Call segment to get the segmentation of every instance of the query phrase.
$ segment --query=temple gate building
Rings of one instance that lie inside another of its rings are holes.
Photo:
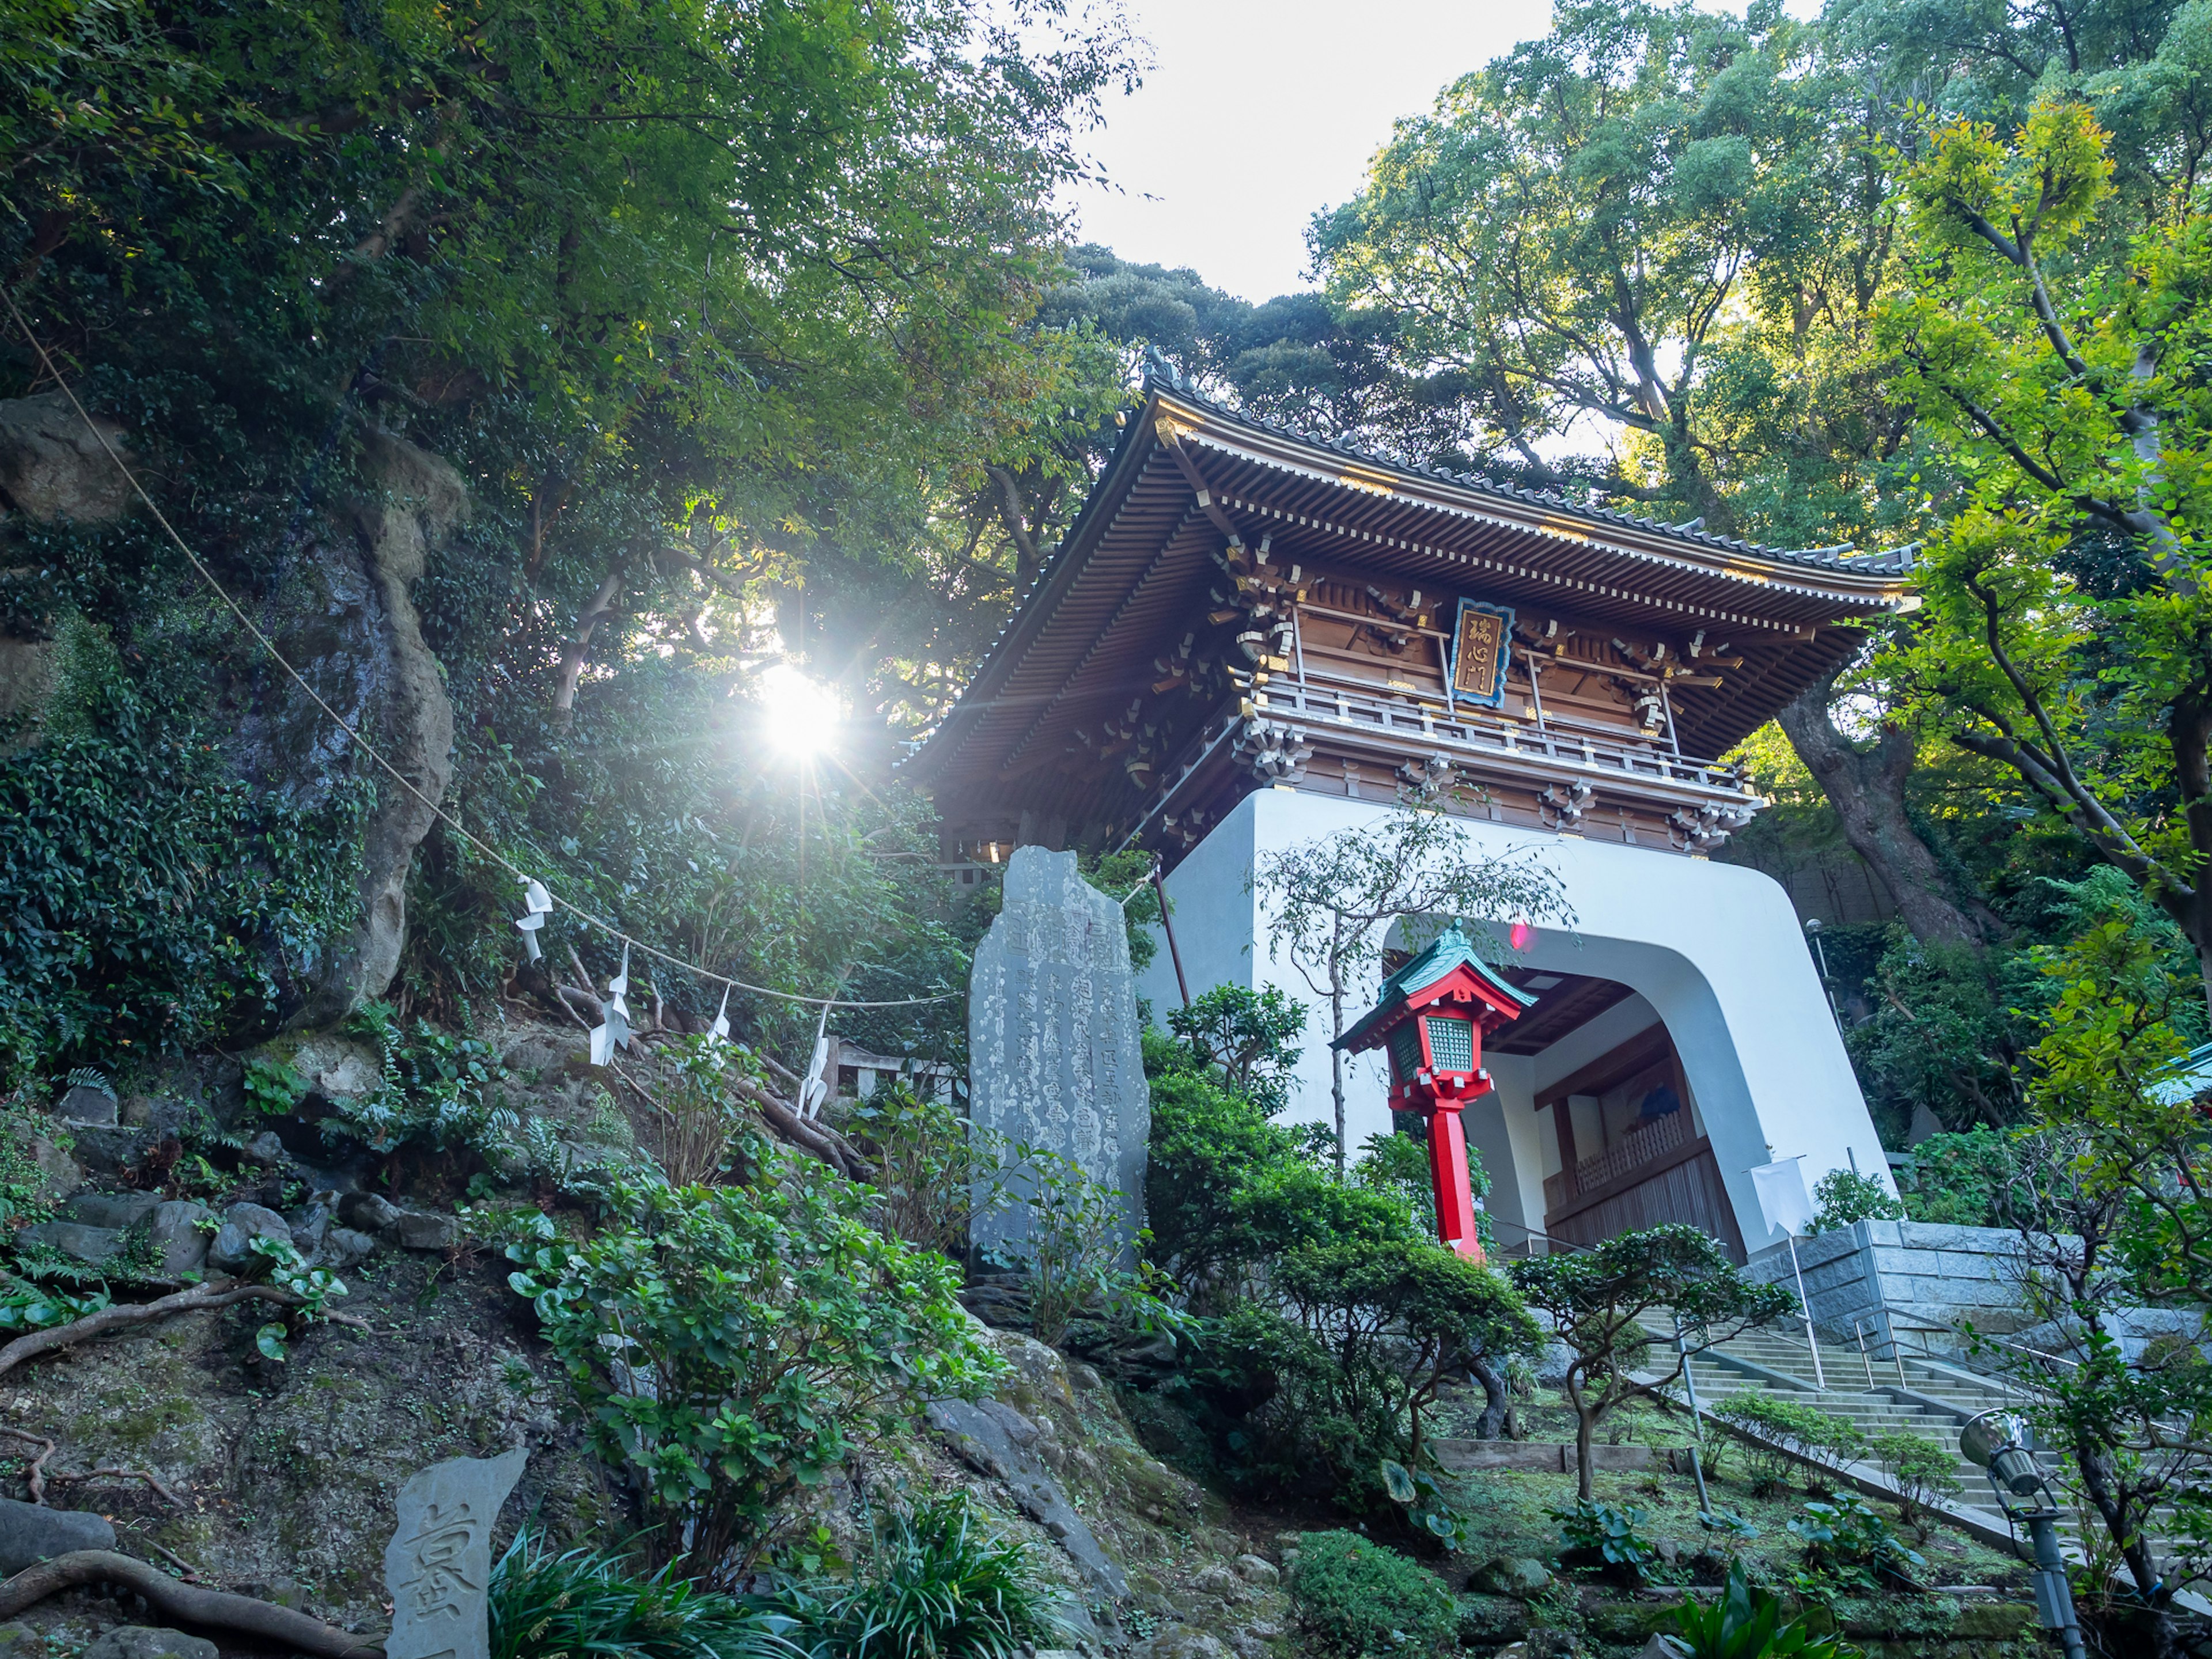
[[[1909,608],[1902,557],[1770,550],[1470,477],[1407,470],[1224,410],[1156,368],[1085,509],[956,705],[906,764],[941,812],[951,857],[1000,862],[1016,845],[1153,849],[1165,859],[1176,944],[1194,994],[1216,983],[1279,987],[1312,1008],[1291,1117],[1330,1116],[1328,1009],[1275,948],[1251,873],[1267,854],[1379,822],[1408,794],[1445,806],[1486,854],[1520,849],[1553,870],[1576,917],[1571,927],[1542,926],[1500,972],[1539,1000],[1485,1048],[1497,1091],[1467,1110],[1467,1133],[1495,1182],[1487,1206],[1509,1252],[1539,1235],[1583,1243],[1668,1220],[1697,1224],[1741,1259],[1773,1243],[1745,1171],[1801,1154],[1807,1186],[1850,1164],[1886,1181],[1887,1166],[1786,894],[1766,875],[1708,858],[1765,804],[1721,757],[1863,644],[1865,619]],[[1347,1109],[1352,1144],[1390,1126],[1380,1063],[1360,1057]],[[1139,988],[1159,1008],[1177,1000],[1175,969],[1163,949]]]

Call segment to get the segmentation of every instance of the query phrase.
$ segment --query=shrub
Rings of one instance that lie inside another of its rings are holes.
[[[1255,992],[1249,988],[1221,984],[1204,993],[1188,1006],[1170,1010],[1166,1022],[1186,1054],[1199,1067],[1217,1073],[1225,1088],[1272,1116],[1287,1106],[1289,1083],[1301,1051],[1292,1042],[1304,1030],[1307,1010],[1274,986]]]
[[[1334,1531],[1302,1534],[1289,1583],[1301,1624],[1321,1651],[1356,1659],[1382,1659],[1382,1656],[1426,1655],[1442,1652],[1456,1635],[1457,1619],[1454,1599],[1437,1579],[1411,1561],[1350,1532]]]
[[[1845,1647],[1835,1635],[1814,1635],[1802,1619],[1784,1624],[1781,1598],[1750,1584],[1741,1560],[1732,1562],[1724,1593],[1709,1605],[1688,1598],[1671,1611],[1665,1637],[1687,1659],[1856,1659],[1856,1650]]]
[[[1028,1210],[1026,1231],[1018,1243],[992,1253],[994,1259],[1026,1274],[1032,1334],[1045,1344],[1061,1345],[1079,1315],[1110,1326],[1180,1332],[1188,1321],[1164,1300],[1173,1282],[1149,1262],[1133,1271],[1125,1266],[1124,1200],[1118,1187],[1093,1179],[1068,1158],[1036,1147],[1016,1147],[1018,1203]]]
[[[896,1513],[877,1528],[866,1558],[848,1583],[802,1584],[789,1589],[781,1601],[806,1637],[840,1659],[1008,1659],[1028,1648],[1048,1644],[1063,1627],[1052,1594],[1036,1577],[1022,1546],[994,1536],[965,1493],[927,1499],[909,1513]]]
[[[794,1622],[787,1616],[762,1611],[673,1576],[670,1568],[641,1577],[623,1556],[581,1548],[556,1554],[526,1526],[493,1569],[488,1595],[490,1659],[544,1659],[556,1654],[576,1659],[803,1659],[805,1650],[785,1638]]]
[[[748,1051],[735,1044],[713,1043],[703,1036],[683,1036],[670,1042],[663,1052],[668,1062],[653,1100],[655,1107],[653,1140],[661,1168],[672,1184],[685,1186],[711,1182],[725,1171],[745,1118],[734,1095],[731,1073],[759,1075],[758,1063]]]
[[[1639,1583],[1660,1557],[1656,1544],[1639,1533],[1644,1511],[1633,1506],[1620,1508],[1595,1501],[1579,1501],[1570,1509],[1547,1510],[1549,1516],[1561,1524],[1562,1564],[1592,1567]]]
[[[1765,1495],[1789,1486],[1796,1461],[1784,1454],[1795,1451],[1800,1457],[1836,1462],[1856,1458],[1867,1450],[1867,1437],[1855,1424],[1805,1404],[1775,1395],[1747,1392],[1728,1396],[1714,1410],[1719,1419],[1759,1438],[1746,1440],[1747,1470],[1754,1494]]]
[[[1817,1182],[1813,1194],[1818,1209],[1808,1230],[1808,1234],[1842,1229],[1866,1218],[1899,1219],[1906,1216],[1904,1206],[1878,1178],[1850,1170],[1833,1170]]]
[[[489,1091],[505,1074],[492,1045],[467,1035],[454,1035],[422,1020],[416,1021],[411,1038],[392,1006],[373,1000],[356,1011],[348,1023],[352,1034],[375,1045],[382,1060],[380,1086],[362,1096],[337,1099],[319,1127],[326,1140],[351,1137],[380,1153],[418,1139],[444,1146],[484,1143],[494,1131],[495,1108]]]
[[[1831,1501],[1807,1503],[1801,1518],[1789,1522],[1789,1530],[1803,1542],[1807,1565],[1820,1588],[1871,1591],[1882,1578],[1917,1589],[1917,1571],[1925,1565],[1923,1559],[1903,1543],[1887,1522],[1853,1492],[1837,1493]]]
[[[1937,1439],[1905,1431],[1891,1431],[1875,1437],[1871,1444],[1872,1454],[1900,1489],[1905,1516],[1923,1534],[1932,1522],[1932,1505],[1957,1497],[1962,1490],[1953,1455]]]
[[[957,1273],[945,1259],[884,1236],[871,1224],[871,1194],[759,1140],[744,1149],[745,1182],[710,1188],[623,1182],[610,1189],[608,1220],[582,1245],[557,1242],[544,1217],[507,1248],[515,1291],[532,1300],[547,1340],[562,1359],[598,1450],[629,1467],[672,1556],[689,1551],[710,1568],[757,1552],[775,1506],[796,1489],[820,1482],[860,1441],[908,1416],[929,1398],[977,1393],[1000,1368],[956,1302]]]
[[[957,1261],[965,1258],[974,1217],[1004,1204],[1014,1167],[1012,1150],[1004,1138],[969,1122],[949,1103],[921,1097],[903,1079],[885,1084],[854,1108],[845,1125],[847,1132],[874,1158],[881,1172],[882,1225],[896,1236]]]
[[[1688,1362],[1680,1352],[1653,1352],[1656,1344],[1644,1318],[1662,1310],[1704,1346],[1717,1344],[1787,1314],[1795,1300],[1784,1287],[1754,1282],[1731,1263],[1715,1239],[1692,1226],[1677,1224],[1616,1234],[1590,1250],[1513,1260],[1508,1266],[1514,1285],[1530,1304],[1548,1316],[1559,1340],[1571,1351],[1563,1389],[1577,1415],[1577,1498],[1592,1499],[1595,1435],[1607,1416],[1634,1400],[1663,1392],[1678,1380]]]
[[[1152,1260],[1172,1271],[1201,1308],[1224,1303],[1232,1279],[1258,1254],[1249,1223],[1231,1201],[1242,1187],[1278,1168],[1303,1162],[1295,1133],[1268,1121],[1261,1108],[1211,1078],[1192,1072],[1170,1072],[1152,1082],[1146,1189],[1147,1220],[1154,1235],[1148,1253]]]
[[[2006,1198],[2015,1169],[2012,1137],[1992,1129],[1978,1128],[1969,1133],[1936,1134],[1920,1142],[1913,1150],[1914,1169],[1902,1197],[1906,1214],[1912,1220],[1944,1224],[1980,1226],[2007,1226]]]

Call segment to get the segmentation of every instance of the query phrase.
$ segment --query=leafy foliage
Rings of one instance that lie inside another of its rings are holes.
[[[1905,1496],[1900,1508],[1924,1539],[1930,1526],[1936,1504],[1957,1499],[1962,1490],[1953,1455],[1939,1440],[1908,1431],[1891,1430],[1875,1435],[1869,1444],[1872,1454]]]
[[[1884,311],[1885,343],[1901,362],[1895,390],[1912,403],[1958,493],[1923,557],[1924,615],[1887,663],[1931,726],[2016,777],[2039,809],[2136,886],[2212,961],[2212,915],[2193,879],[2209,830],[2166,805],[2200,794],[2212,738],[2212,675],[2201,572],[2207,411],[2199,384],[2212,264],[2212,222],[2194,202],[2144,230],[2122,260],[2089,258],[2115,171],[2112,144],[2087,100],[2054,89],[2038,97],[2005,137],[1986,119],[1939,119],[1905,179],[1914,245],[1911,283]]]
[[[356,802],[343,798],[319,809],[299,806],[232,777],[183,710],[177,716],[100,665],[76,729],[58,731],[36,745],[0,756],[0,902],[11,924],[0,935],[0,1082],[22,1080],[52,1060],[79,1054],[149,1053],[248,1033],[295,994],[296,976],[355,902],[349,866]]]
[[[494,1565],[487,1599],[491,1659],[535,1659],[555,1652],[585,1659],[799,1659],[808,1651],[787,1638],[796,1622],[676,1576],[672,1565],[643,1574],[623,1554],[580,1547],[556,1553],[543,1534],[526,1525]]]
[[[893,1235],[957,1261],[967,1251],[973,1218],[1006,1205],[1020,1164],[1018,1153],[1001,1138],[973,1124],[949,1103],[920,1097],[905,1082],[894,1079],[854,1106],[844,1127],[881,1170],[884,1227]]]
[[[1633,1398],[1662,1390],[1674,1382],[1686,1362],[1677,1353],[1651,1358],[1656,1344],[1644,1320],[1666,1310],[1698,1343],[1719,1342],[1784,1316],[1796,1306],[1787,1288],[1751,1281],[1733,1266],[1715,1240],[1692,1226],[1673,1224],[1614,1236],[1591,1250],[1516,1259],[1508,1267],[1513,1285],[1532,1306],[1549,1316],[1557,1337],[1572,1352],[1564,1386],[1577,1416],[1578,1498],[1594,1498],[1592,1450],[1595,1431],[1605,1417]],[[1648,1382],[1636,1380],[1639,1370],[1657,1374]]]
[[[1642,1583],[1661,1559],[1656,1543],[1639,1531],[1644,1513],[1638,1508],[1583,1500],[1569,1508],[1547,1510],[1559,1523],[1563,1562],[1590,1565],[1633,1583]]]
[[[926,1499],[909,1511],[895,1511],[876,1525],[870,1548],[848,1582],[797,1584],[777,1599],[808,1638],[843,1659],[1006,1659],[1049,1642],[1062,1629],[1054,1593],[1040,1580],[1023,1547],[988,1533],[982,1513],[964,1492]]]
[[[1747,1391],[1729,1395],[1715,1407],[1716,1416],[1755,1437],[1746,1442],[1747,1466],[1754,1494],[1764,1495],[1786,1489],[1802,1466],[1786,1453],[1825,1461],[1843,1461],[1860,1456],[1868,1447],[1863,1431],[1850,1420],[1775,1393]]]
[[[629,1183],[615,1192],[609,1219],[584,1243],[557,1241],[548,1221],[507,1244],[514,1289],[533,1303],[545,1338],[561,1358],[598,1449],[632,1470],[671,1555],[689,1552],[711,1571],[760,1548],[776,1503],[833,1471],[853,1445],[899,1421],[927,1399],[977,1392],[999,1369],[953,1299],[957,1282],[950,1262],[873,1230],[866,1194],[763,1144],[747,1149],[745,1182],[712,1188]]]
[[[1849,1170],[1832,1170],[1816,1183],[1813,1195],[1817,1211],[1808,1230],[1808,1235],[1843,1228],[1865,1218],[1900,1219],[1906,1214],[1903,1204],[1878,1178]]]
[[[1014,1206],[1025,1212],[1021,1238],[1000,1253],[1003,1264],[1019,1268],[1027,1278],[1033,1334],[1047,1343],[1060,1343],[1079,1315],[1089,1314],[1109,1323],[1149,1330],[1178,1330],[1185,1321],[1163,1297],[1173,1283],[1152,1264],[1141,1261],[1134,1270],[1124,1266],[1126,1203],[1120,1188],[1092,1178],[1070,1159],[1056,1152],[1024,1146],[1014,1150],[1015,1170],[1006,1186]]]
[[[1273,1116],[1287,1105],[1289,1085],[1300,1053],[1292,1042],[1305,1029],[1307,1009],[1275,986],[1257,990],[1224,984],[1202,992],[1188,1007],[1171,1008],[1167,1016],[1168,1029],[1202,1066],[1218,1070],[1226,1088]]]
[[[1789,1530],[1803,1543],[1808,1569],[1827,1588],[1870,1592],[1883,1582],[1918,1589],[1917,1572],[1926,1565],[1923,1559],[1903,1543],[1886,1522],[1852,1492],[1838,1492],[1827,1501],[1807,1503],[1801,1517],[1789,1522]]]
[[[1972,1226],[2002,1226],[2016,1158],[2012,1137],[1983,1127],[1961,1134],[1933,1135],[1913,1148],[1914,1166],[1910,1183],[1901,1194],[1907,1215],[1916,1221]]]
[[[1385,1659],[1393,1654],[1427,1655],[1443,1651],[1456,1633],[1456,1613],[1451,1596],[1438,1580],[1412,1562],[1350,1532],[1303,1533],[1287,1580],[1301,1626],[1319,1651],[1351,1659]]]
[[[392,1006],[372,1000],[356,1011],[348,1024],[354,1034],[374,1043],[380,1059],[380,1086],[360,1097],[337,1099],[320,1127],[326,1139],[356,1138],[375,1152],[387,1152],[418,1138],[441,1147],[482,1141],[493,1127],[494,1098],[488,1091],[503,1075],[494,1048],[479,1038],[444,1030],[427,1020],[416,1020],[410,1036]]]
[[[1723,1594],[1709,1603],[1686,1597],[1669,1613],[1666,1638],[1686,1659],[1855,1659],[1857,1652],[1832,1634],[1814,1634],[1803,1617],[1785,1622],[1780,1596],[1753,1585],[1741,1558],[1732,1561]]]

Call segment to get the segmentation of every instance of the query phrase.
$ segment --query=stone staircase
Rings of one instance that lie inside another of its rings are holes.
[[[1953,1505],[1981,1525],[1973,1529],[1993,1540],[2008,1537],[2010,1530],[1984,1473],[1959,1454],[1959,1429],[1976,1413],[2018,1401],[2003,1382],[1958,1364],[1905,1356],[1899,1360],[1874,1359],[1854,1346],[1822,1340],[1820,1358],[1824,1388],[1815,1382],[1814,1364],[1802,1334],[1773,1328],[1747,1334],[1696,1355],[1689,1367],[1699,1406],[1709,1411],[1732,1395],[1750,1392],[1783,1395],[1856,1425],[1869,1437],[1899,1430],[1922,1435],[1944,1446],[1954,1460],[1961,1489]],[[1662,1342],[1672,1346],[1673,1331],[1655,1322],[1650,1328]],[[1880,1475],[1869,1461],[1858,1473]],[[2045,1453],[2046,1465],[2057,1468],[2056,1455]]]

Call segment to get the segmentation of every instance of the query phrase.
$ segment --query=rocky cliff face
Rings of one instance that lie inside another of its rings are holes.
[[[374,797],[361,824],[357,917],[304,965],[310,991],[294,1023],[324,1023],[385,992],[397,971],[406,929],[404,889],[409,866],[451,780],[454,714],[437,660],[426,644],[411,592],[431,556],[466,518],[470,501],[461,477],[444,461],[392,434],[368,427],[357,432],[362,487],[345,501],[319,505],[293,528],[270,584],[235,595],[299,678],[240,637],[240,658],[252,665],[246,684],[210,690],[209,717],[228,733],[222,750],[237,775],[300,805],[324,805],[343,789],[366,785]],[[15,526],[107,525],[144,508],[102,445],[58,392],[0,402],[0,545]],[[68,663],[55,626],[34,627],[0,621],[0,720],[21,717],[15,747],[40,741],[46,710],[67,693]],[[243,628],[171,559],[179,604],[204,624],[243,636]],[[364,737],[392,763],[398,778],[358,750],[342,726]],[[110,422],[100,428],[118,451],[128,453],[129,434]],[[27,580],[39,573],[24,567],[3,573]]]
[[[282,1234],[343,1278],[349,1293],[334,1305],[368,1327],[310,1326],[273,1362],[254,1340],[266,1313],[250,1305],[181,1318],[34,1360],[0,1381],[0,1428],[16,1446],[50,1443],[49,1472],[129,1471],[52,1489],[43,1518],[0,1505],[0,1554],[13,1527],[44,1526],[57,1538],[104,1515],[126,1553],[174,1560],[203,1581],[289,1603],[360,1632],[386,1627],[381,1565],[399,1488],[416,1469],[444,1457],[527,1450],[528,1467],[498,1529],[501,1547],[526,1520],[566,1545],[616,1546],[636,1534],[641,1518],[627,1482],[589,1453],[565,1380],[498,1252],[471,1246],[451,1211],[452,1184],[371,1190],[363,1167],[334,1164],[302,1119],[279,1119],[246,1147],[242,1187],[206,1206],[162,1201],[139,1184],[165,1126],[204,1113],[245,1133],[271,1121],[245,1105],[236,1060],[179,1061],[118,1100],[85,1090],[74,1109],[116,1121],[52,1125],[41,1139],[51,1194],[63,1201],[46,1242],[88,1258],[136,1249],[177,1249],[176,1269],[224,1267],[245,1257],[253,1231]],[[1010,1370],[994,1400],[935,1406],[906,1433],[871,1448],[793,1507],[793,1536],[824,1526],[846,1555],[857,1557],[873,1516],[926,1493],[966,1489],[1065,1593],[1076,1651],[1161,1659],[1262,1659],[1291,1625],[1269,1545],[1238,1534],[1222,1501],[1146,1450],[1119,1391],[1097,1370],[1012,1330],[988,1334]],[[578,1159],[591,1164],[628,1132],[579,1054],[580,1032],[526,1025],[501,1042],[513,1109],[550,1126]],[[66,1654],[134,1614],[118,1600],[84,1590],[42,1602],[26,1617],[33,1641],[0,1652]],[[374,1060],[340,1038],[281,1036],[269,1047],[330,1095],[374,1083]]]

